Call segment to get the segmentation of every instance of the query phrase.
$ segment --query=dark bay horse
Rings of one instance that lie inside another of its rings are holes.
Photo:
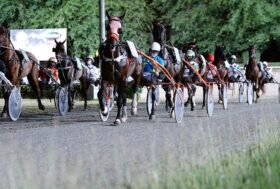
[[[228,60],[227,62],[225,51],[225,47],[222,45],[216,45],[216,47],[214,53],[215,59],[213,63],[217,68],[219,72],[219,76],[222,81],[226,84],[228,83],[229,76],[229,72],[230,73],[228,69],[229,65]],[[223,102],[222,101],[223,92],[223,88],[220,83],[217,83],[219,91],[219,103]]]
[[[67,55],[66,50],[64,44],[66,40],[62,42],[58,42],[55,40],[56,45],[53,49],[53,52],[55,52],[57,63],[56,68],[58,69],[59,77],[61,84],[62,87],[68,87],[68,111],[72,110],[74,106],[74,101],[75,93],[74,84],[73,82],[80,79],[82,75],[82,68],[78,68],[77,61],[73,58]]]
[[[10,32],[8,26],[5,24],[0,26],[0,60],[4,62],[6,67],[6,76],[14,86],[20,87],[20,82],[23,77],[27,76],[29,83],[34,91],[37,97],[38,105],[39,109],[44,110],[45,108],[41,101],[41,94],[38,81],[38,66],[39,62],[38,61],[32,53],[28,52],[26,52],[28,59],[25,59],[23,54],[19,51],[14,49],[10,39]],[[7,110],[8,94],[4,95],[5,100],[5,104],[2,112],[2,116],[6,116]]]
[[[257,96],[256,103],[260,95],[259,93],[261,89],[263,93],[265,92],[264,85],[264,80],[261,79],[262,75],[262,74],[259,67],[258,66],[256,56],[256,45],[254,44],[252,45],[250,45],[248,50],[249,54],[249,60],[247,65],[246,66],[246,70],[245,74],[247,79],[253,83],[253,89],[256,93],[256,98]]]
[[[137,87],[140,81],[142,72],[141,57],[135,58],[131,56],[130,52],[126,43],[121,40],[122,26],[122,21],[125,15],[119,16],[111,16],[107,10],[106,13],[108,19],[108,23],[106,27],[107,33],[107,38],[105,42],[101,44],[100,49],[100,57],[102,62],[101,67],[101,87],[98,93],[98,96],[101,113],[105,116],[109,113],[106,104],[106,93],[109,86],[114,85],[114,88],[116,88],[118,94],[117,101],[117,105],[118,109],[116,119],[114,123],[116,125],[127,121],[127,109],[126,104],[127,99],[126,94],[127,83],[127,79],[130,75],[134,79],[132,87],[133,94],[132,105],[132,115],[136,114],[137,108],[137,100],[136,95]]]
[[[173,51],[173,47],[168,46],[166,43],[167,38],[166,33],[167,31],[164,25],[158,21],[157,21],[153,23],[152,38],[152,42],[158,42],[161,46],[161,50],[159,54],[164,60],[165,64],[165,67],[171,75],[175,80],[177,82],[179,82],[179,74],[182,68],[181,62],[178,62]],[[169,113],[172,110],[173,104],[171,97],[171,91],[172,85],[164,85],[161,87],[165,90],[166,94],[166,109]],[[167,78],[163,78],[163,83],[169,83],[169,81]]]

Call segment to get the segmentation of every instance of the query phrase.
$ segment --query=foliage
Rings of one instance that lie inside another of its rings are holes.
[[[229,52],[244,52],[250,43],[256,43],[260,50],[265,49],[271,40],[275,40],[280,42],[280,13],[277,8],[280,6],[280,1],[274,0],[260,0],[256,1],[238,0],[174,0],[170,1],[164,0],[140,0],[136,1],[124,0],[106,0],[106,10],[111,9],[112,15],[119,15],[126,11],[126,15],[123,24],[123,40],[130,40],[134,42],[141,48],[146,50],[150,39],[151,23],[156,19],[162,20],[163,22],[171,27],[171,43],[177,46],[181,46],[190,41],[197,41],[202,51],[213,51],[216,43],[221,43],[226,45]],[[98,1],[82,0],[27,0],[29,1],[17,0],[13,1],[0,1],[1,16],[0,22],[9,21],[11,28],[68,28],[68,49],[70,54],[78,56],[82,56],[89,53],[93,53],[99,47],[99,18]]]

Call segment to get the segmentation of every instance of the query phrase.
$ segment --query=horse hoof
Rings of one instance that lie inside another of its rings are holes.
[[[155,115],[150,114],[152,115],[149,116],[149,120],[155,120]]]
[[[45,106],[43,105],[39,105],[39,109],[41,110],[45,110]]]
[[[125,123],[127,120],[127,118],[125,117],[123,118],[121,118],[121,123]]]
[[[175,112],[172,110],[170,113],[170,118],[175,118]]]
[[[194,111],[194,107],[193,108],[192,106],[191,111]]]
[[[108,113],[108,108],[105,106],[104,110],[100,112],[102,113],[102,114],[106,116]]]
[[[120,119],[116,119],[114,123],[114,125],[120,125],[121,124],[121,120]]]
[[[7,113],[1,113],[1,117],[6,118],[7,118]]]
[[[131,111],[131,115],[133,116],[137,115],[137,108],[132,108]]]

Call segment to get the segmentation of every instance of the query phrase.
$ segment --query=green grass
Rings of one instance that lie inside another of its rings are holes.
[[[143,186],[139,188],[168,189],[184,188],[193,189],[239,189],[275,189],[280,188],[280,137],[279,130],[275,133],[270,133],[268,137],[270,139],[263,141],[246,151],[221,159],[212,160],[203,165],[197,165],[185,162],[182,167],[175,169],[170,174],[170,170],[155,179],[150,179],[148,186]]]

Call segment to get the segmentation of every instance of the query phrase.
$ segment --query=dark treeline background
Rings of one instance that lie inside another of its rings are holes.
[[[112,15],[121,15],[126,9],[126,16],[123,22],[123,39],[133,41],[141,48],[147,49],[149,44],[150,33],[153,21],[158,19],[167,25],[170,30],[169,43],[179,47],[191,41],[197,41],[202,52],[208,51],[213,52],[216,44],[224,44],[227,48],[227,53],[235,53],[241,55],[251,43],[256,43],[259,51],[263,53],[261,58],[270,61],[280,61],[280,11],[278,10],[280,6],[280,0],[258,0],[254,1],[244,0],[139,0],[135,1],[129,0],[105,0],[106,5],[106,9],[112,9]],[[99,42],[99,25],[98,20],[99,14],[98,0],[0,0],[1,17],[0,18],[1,23],[6,20],[12,29],[43,28],[68,28],[68,50],[71,55],[82,56],[88,53],[92,53],[98,48]]]

